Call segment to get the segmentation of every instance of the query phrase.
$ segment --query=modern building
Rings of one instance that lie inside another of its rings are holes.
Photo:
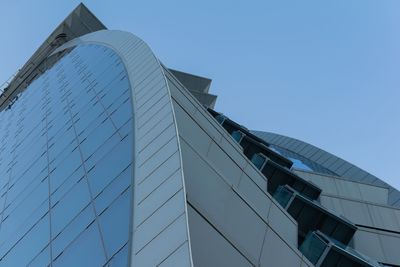
[[[276,134],[250,131],[213,108],[217,97],[209,93],[210,79],[169,69],[160,62],[146,43],[131,33],[109,30],[81,3],[57,28],[3,89],[0,98],[0,266],[139,266],[289,266],[400,266],[400,211],[399,192],[370,174],[339,158],[304,142]]]

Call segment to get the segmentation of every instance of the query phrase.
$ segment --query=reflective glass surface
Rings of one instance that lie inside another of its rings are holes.
[[[251,161],[257,168],[261,170],[263,167],[266,160],[265,156],[262,155],[258,153],[259,154],[254,154],[251,159]]]
[[[273,196],[278,202],[282,207],[286,208],[287,205],[291,198],[293,194],[293,193],[284,186],[279,186],[275,192]]]
[[[225,121],[225,116],[222,115],[218,115],[214,118],[221,124]]]
[[[301,170],[310,171],[326,174],[331,175],[336,175],[336,174],[317,163],[286,149],[272,145],[268,147],[283,156],[289,159],[293,162],[293,168],[296,168]]]
[[[8,108],[0,112],[0,266],[126,266],[128,258],[128,245],[131,210],[132,150],[133,151],[131,91],[125,69],[120,59],[111,49],[98,45],[90,44],[76,47],[62,58],[57,63],[29,85]]]
[[[309,261],[315,265],[318,261],[322,255],[324,251],[328,245],[325,241],[314,232],[310,232],[306,237],[304,241],[301,245],[299,249],[306,257]]]
[[[231,135],[234,140],[239,143],[240,143],[244,135],[242,132],[237,130],[238,131],[233,131]]]
[[[310,167],[300,160],[292,157],[288,157],[293,163],[292,167],[298,169],[308,171],[313,171]]]

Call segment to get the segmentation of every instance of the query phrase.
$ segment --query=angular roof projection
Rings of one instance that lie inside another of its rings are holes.
[[[400,266],[400,210],[396,205],[396,192],[362,170],[335,156],[301,141],[269,133],[254,132],[213,109],[217,96],[209,94],[210,79],[170,69],[163,65],[145,42],[131,33],[108,29],[81,3],[59,26],[27,62],[3,94],[0,117],[0,267],[23,266],[168,267],[222,267],[283,267],[342,266],[367,267]]]
[[[181,83],[202,103],[207,107],[214,108],[216,102],[217,96],[208,93],[211,85],[212,80],[208,78],[202,77],[187,73],[171,69],[168,69],[179,81]]]
[[[198,76],[180,71],[169,69],[171,72],[188,90],[203,93],[208,93],[211,85],[212,80],[207,78]]]

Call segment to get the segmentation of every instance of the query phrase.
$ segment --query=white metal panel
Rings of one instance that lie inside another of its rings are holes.
[[[211,137],[205,133],[205,132],[199,125],[191,123],[192,119],[190,118],[189,114],[184,111],[178,104],[174,104],[177,122],[178,120],[178,126],[179,132],[181,137],[190,137],[191,145],[195,148],[197,152],[201,154],[206,155],[209,149],[210,145],[212,141]]]
[[[265,267],[276,266],[276,267],[280,266],[285,267],[292,267],[301,266],[301,255],[296,254],[293,250],[291,250],[289,246],[284,243],[284,242],[273,230],[269,229],[265,236],[264,244],[261,255],[260,260],[260,266]]]
[[[366,231],[362,229],[358,229],[355,234],[353,238],[353,245],[356,250],[377,260],[382,262],[386,262],[387,260],[383,251],[381,243],[379,237],[379,235],[375,233],[370,231]]]
[[[189,247],[190,247],[188,242],[183,243],[180,248],[174,252],[159,265],[159,267],[182,267],[190,265],[189,259],[185,255],[189,254]]]
[[[297,224],[276,202],[272,202],[271,197],[266,191],[267,187],[266,179],[249,161],[241,151],[239,147],[219,124],[215,124],[213,119],[203,108],[199,107],[193,116],[179,114],[179,112],[186,112],[186,105],[196,105],[195,101],[188,101],[189,98],[175,97],[179,93],[185,94],[185,92],[176,91],[173,95],[178,118],[186,117],[182,120],[178,120],[178,126],[180,130],[182,154],[186,185],[189,203],[216,228],[220,233],[226,239],[249,260],[254,264],[258,264],[264,240],[265,231],[269,227],[268,223],[275,217],[273,221],[277,230],[281,235],[280,240],[286,240],[285,246],[287,250],[297,251]],[[184,129],[187,127],[207,132],[207,136],[221,128],[223,132],[221,140],[211,140],[211,144],[206,157],[202,148],[198,149],[199,140],[204,134],[186,134],[190,132]],[[190,224],[190,232],[196,231],[196,226]],[[271,202],[275,207],[274,213],[270,211]],[[301,255],[295,253],[300,263]],[[185,99],[183,103],[178,103],[181,99]],[[195,254],[196,249],[192,249]]]
[[[235,267],[240,267],[253,266],[248,259],[245,258],[236,247],[225,238],[203,218],[196,211],[189,207],[189,219],[191,230],[190,232],[193,252],[193,260],[196,267],[220,267],[224,266]]]
[[[138,215],[138,223],[141,223],[152,214],[161,206],[174,196],[177,192],[181,190],[181,181],[179,175],[174,175],[168,178],[164,181],[164,186],[159,186],[146,197],[143,201],[139,202],[136,211]]]

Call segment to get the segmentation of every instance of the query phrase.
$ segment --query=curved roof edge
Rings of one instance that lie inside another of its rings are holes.
[[[130,243],[130,266],[159,266],[174,259],[174,252],[179,251],[182,262],[181,266],[193,267],[188,219],[188,212],[181,151],[178,132],[171,95],[164,69],[158,59],[147,44],[134,34],[125,31],[113,30],[99,30],[74,39],[64,44],[55,50],[52,54],[83,44],[96,44],[105,46],[110,48],[119,56],[125,67],[131,89],[131,95],[133,110],[133,148],[134,155],[132,188],[133,192],[132,207],[133,211],[131,220]],[[170,177],[177,179],[176,191],[174,196],[162,201],[157,201],[151,204],[144,204],[144,200],[151,194],[153,199],[165,199],[165,189],[169,184],[161,182]],[[149,153],[147,149],[156,137],[162,136],[163,132],[167,131],[166,126],[172,137],[160,139],[157,143],[156,152]],[[155,217],[149,218],[149,206],[154,214],[160,210],[167,215],[162,223],[154,223]],[[161,92],[161,98],[154,98],[154,92]]]
[[[341,177],[352,181],[356,181],[378,186],[383,186],[389,188],[388,204],[395,207],[400,207],[400,192],[393,187],[381,180],[377,177],[354,165],[330,153],[315,146],[294,138],[289,137],[282,135],[269,132],[255,131],[251,131],[256,135],[272,145],[283,148],[308,159],[318,164]]]

